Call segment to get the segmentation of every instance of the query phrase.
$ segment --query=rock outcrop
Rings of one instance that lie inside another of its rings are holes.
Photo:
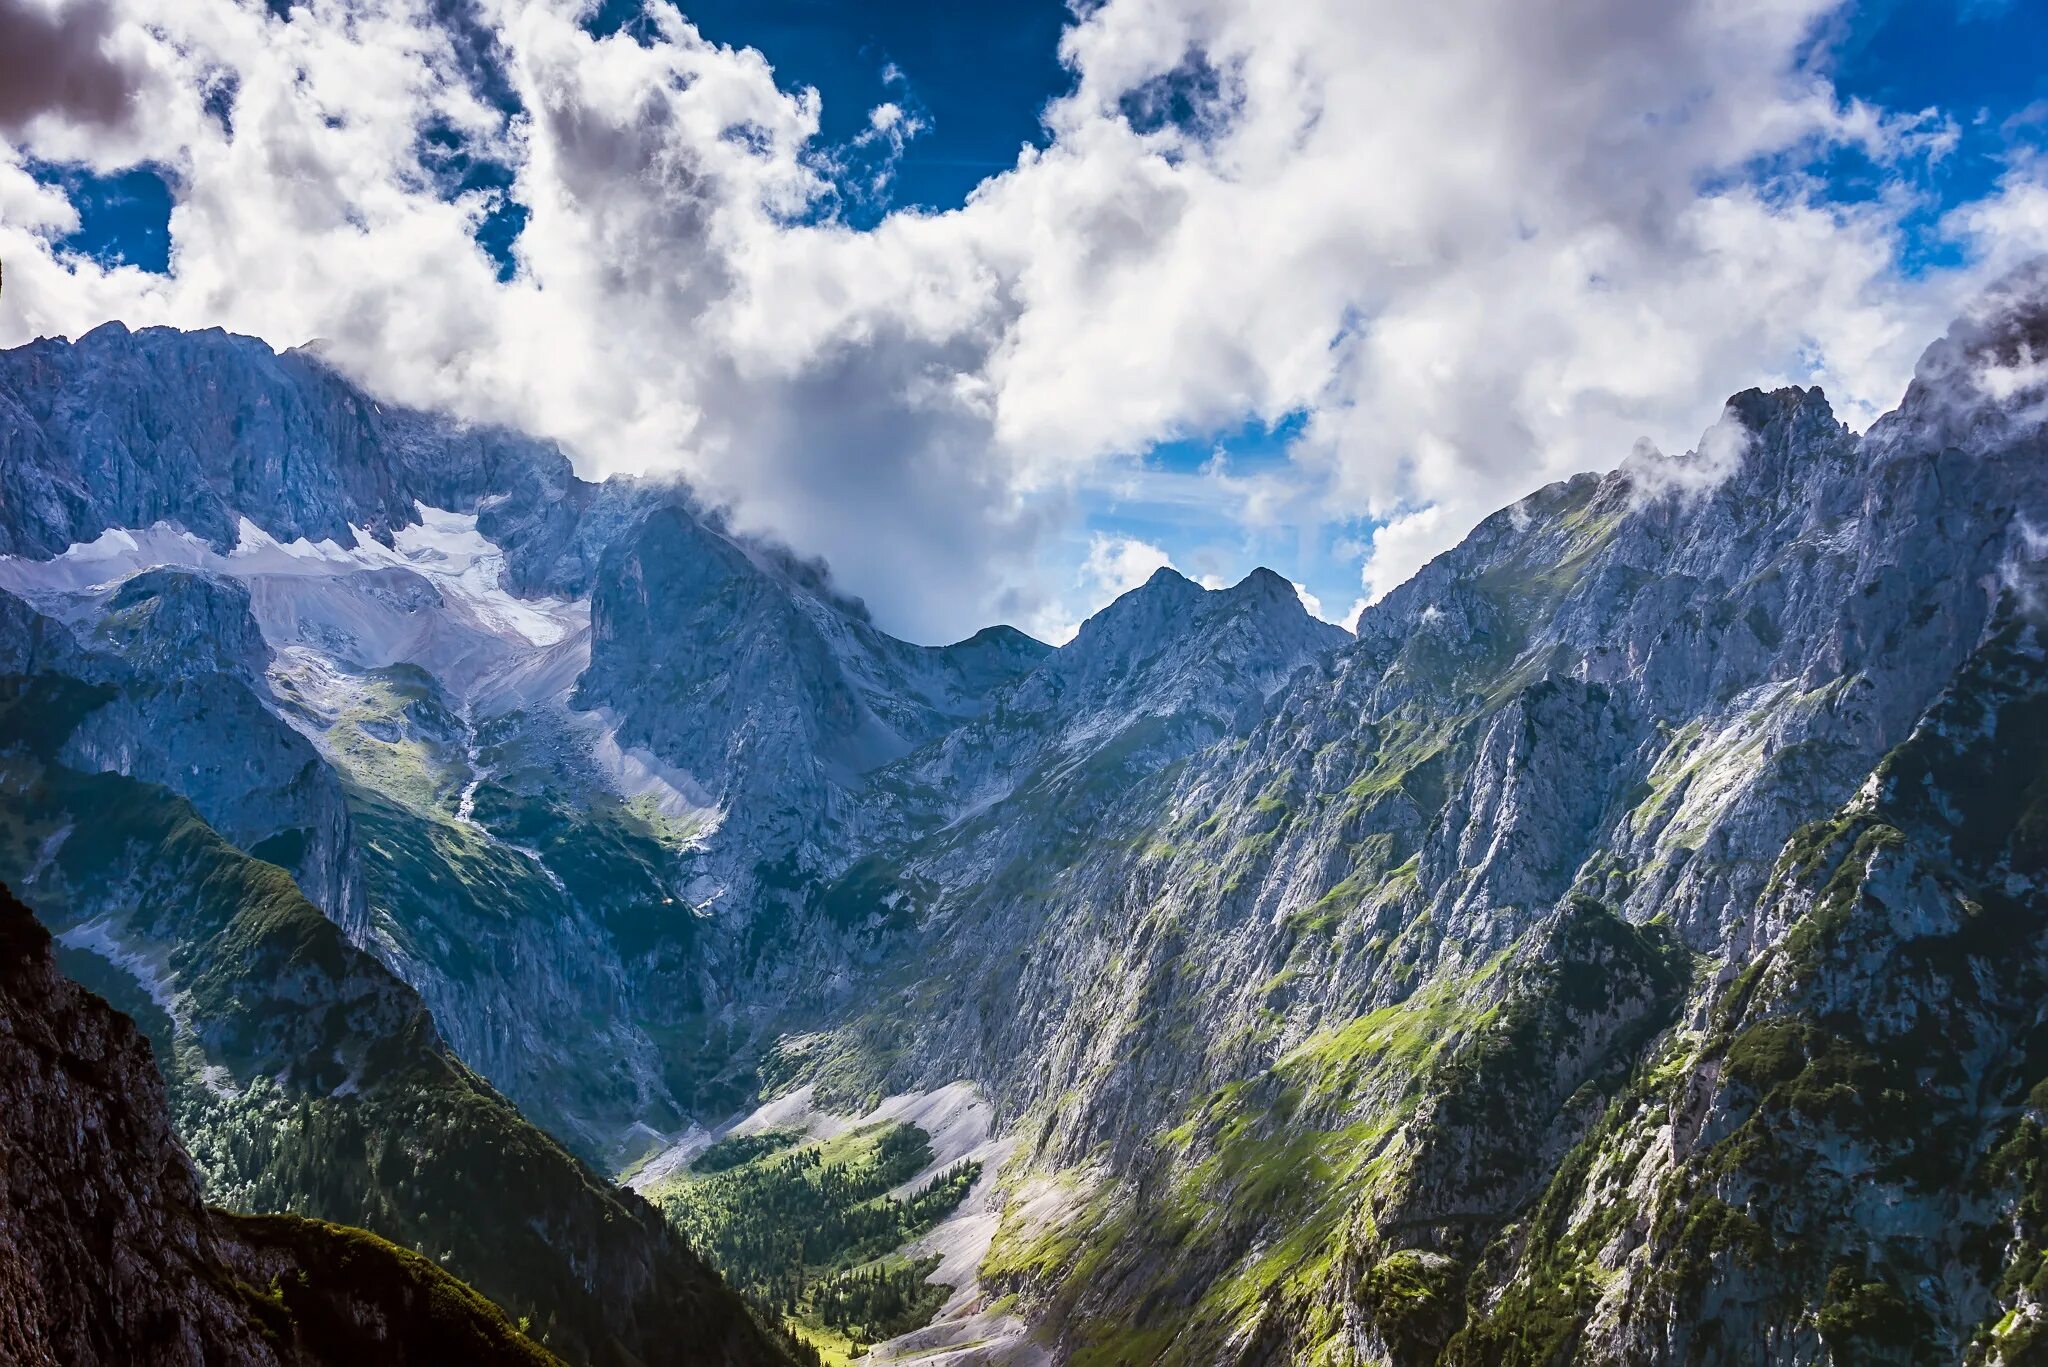
[[[229,1215],[204,1205],[200,1177],[175,1137],[148,1044],[130,1021],[60,973],[49,936],[12,894],[0,887],[0,1358],[27,1367],[118,1367],[145,1362],[170,1367],[304,1367],[364,1363],[547,1367],[560,1361],[522,1335],[496,1307],[426,1259],[357,1230],[285,1216],[261,1218]]]

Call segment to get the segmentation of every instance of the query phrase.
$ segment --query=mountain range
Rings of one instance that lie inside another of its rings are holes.
[[[2048,885],[2048,267],[1995,287],[1926,351],[1898,408],[1858,435],[1810,388],[1737,393],[1695,452],[1635,454],[1505,507],[1342,630],[1314,619],[1273,571],[1212,591],[1164,569],[1052,648],[1001,625],[941,648],[895,640],[814,561],[735,526],[672,482],[582,479],[552,444],[379,403],[321,360],[224,333],[107,327],[0,353],[0,875],[50,930],[61,969],[134,1020],[164,1085],[156,1099],[126,1027],[68,983],[38,989],[121,1055],[119,1098],[157,1108],[119,1131],[183,1230],[209,1231],[229,1283],[326,1267],[336,1240],[428,1278],[516,1349],[576,1362],[1482,1363],[2025,1363],[2048,1353]],[[355,1290],[305,1309],[300,1324],[395,1323]],[[271,1324],[243,1295],[220,1323]],[[163,1261],[161,1239],[97,1257]]]

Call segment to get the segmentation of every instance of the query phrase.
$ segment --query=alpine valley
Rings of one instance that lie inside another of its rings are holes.
[[[219,332],[101,329],[0,354],[0,876],[45,927],[2,915],[0,1346],[21,1362],[414,1361],[1323,1364],[2018,1364],[2048,1359],[2048,267],[2008,278],[1927,350],[1899,407],[1858,436],[1813,388],[1738,393],[1693,454],[1639,453],[1506,507],[1343,630],[1314,619],[1276,572],[1213,591],[1163,569],[1053,649],[1002,625],[942,648],[895,640],[803,556],[748,535],[672,483],[582,480],[554,445],[379,403],[320,359]]]

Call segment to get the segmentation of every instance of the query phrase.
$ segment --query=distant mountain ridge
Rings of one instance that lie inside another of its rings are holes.
[[[280,860],[346,931],[420,989],[459,1050],[551,1126],[599,1157],[634,1123],[666,1128],[745,1093],[744,1058],[770,1042],[794,965],[867,953],[826,888],[870,850],[975,799],[899,800],[904,783],[986,796],[995,750],[1012,776],[1048,758],[1041,727],[1075,729],[1080,752],[1147,717],[1161,736],[1132,735],[1134,760],[1150,763],[1215,740],[1303,661],[1345,637],[1310,617],[1270,571],[1220,595],[1178,579],[1103,615],[1060,653],[1002,626],[944,648],[893,640],[786,551],[730,536],[679,488],[579,481],[554,447],[375,404],[306,355],[273,356],[248,338],[108,326],[72,346],[41,342],[0,360],[23,394],[0,432],[19,486],[68,495],[0,505],[10,545],[75,538],[62,556],[0,561],[0,586],[154,673],[185,648],[192,657],[139,703],[130,689],[88,721],[73,758],[168,783],[241,846]],[[245,645],[237,671],[204,669],[215,628],[151,607],[157,641],[118,623],[167,590],[177,602],[240,596],[216,623]],[[594,1037],[517,1036],[532,1001],[609,1002]],[[747,997],[735,1036],[702,1058],[657,1059],[663,1041],[732,1014],[736,993]],[[245,717],[239,726],[168,722],[167,688],[198,694]],[[105,470],[121,498],[88,497]]]
[[[2039,769],[2048,552],[2048,267],[2007,280],[1930,348],[1898,410],[1858,437],[1812,388],[1737,393],[1699,450],[1556,483],[1501,511],[1362,615],[1356,638],[1312,619],[1277,573],[1211,592],[1164,570],[1052,650],[1001,627],[945,648],[897,642],[790,554],[737,537],[677,488],[579,481],[552,447],[381,408],[314,363],[216,334],[109,331],[0,356],[0,524],[0,659],[14,676],[0,871],[32,894],[162,864],[166,835],[92,845],[68,793],[147,780],[179,795],[222,849],[289,869],[358,956],[418,992],[457,1056],[589,1160],[678,1174],[715,1135],[844,1122],[941,1094],[978,1097],[988,1180],[943,1234],[959,1304],[900,1351],[966,1347],[967,1360],[1098,1363],[2023,1362],[2043,1344],[2036,979],[2048,969]],[[187,1012],[208,983],[193,955],[216,931],[52,896],[52,924],[111,979]],[[235,1007],[186,1054],[195,1117],[251,1014]],[[277,1150],[233,1179],[281,1200],[312,1181]]]

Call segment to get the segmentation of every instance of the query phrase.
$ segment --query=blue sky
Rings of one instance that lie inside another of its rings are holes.
[[[822,135],[829,144],[846,145],[864,128],[868,109],[887,100],[901,103],[928,124],[898,162],[888,205],[943,210],[959,206],[979,181],[1014,164],[1021,145],[1045,145],[1040,110],[1069,83],[1058,57],[1058,39],[1068,14],[1063,4],[1046,0],[1006,0],[999,4],[965,4],[950,0],[890,0],[886,3],[852,3],[847,0],[710,0],[681,7],[706,37],[723,44],[758,48],[787,87],[814,86],[823,97]],[[638,8],[629,0],[611,0],[592,23],[601,32]],[[869,224],[885,206],[864,198],[845,207],[850,219]],[[901,79],[884,78],[893,67]]]
[[[1952,115],[1962,134],[1957,150],[1935,166],[1926,181],[1940,207],[1915,221],[1924,233],[1915,258],[1951,260],[1953,247],[1936,240],[1932,229],[1939,212],[1989,192],[2015,147],[2041,145],[2048,122],[2048,5],[2020,0],[1877,0],[1857,7],[1845,29],[1833,36],[1825,61],[1840,91],[1878,105],[1899,109],[1935,108]],[[1884,172],[1865,165],[1832,166],[1837,192],[1844,196],[1874,193],[1886,182]]]
[[[282,346],[320,335],[373,386],[549,430],[610,468],[679,469],[807,551],[821,552],[905,634],[933,639],[1003,613],[1045,632],[1069,625],[1154,554],[1203,580],[1233,581],[1262,562],[1302,582],[1334,618],[1535,482],[1618,460],[1636,434],[1689,445],[1727,392],[1749,383],[1824,380],[1846,416],[1864,422],[2027,208],[2013,188],[2048,162],[2048,4],[2018,0],[1763,0],[1728,32],[1712,6],[1456,0],[1453,47],[1404,4],[1308,0],[1273,9],[1245,0],[966,5],[935,0],[706,0],[682,11],[708,40],[766,58],[766,92],[742,62],[683,53],[637,0],[606,0],[580,24],[666,57],[640,69],[593,50],[549,88],[585,103],[541,140],[598,129],[619,82],[652,79],[645,100],[679,102],[694,83],[751,110],[759,164],[727,176],[701,215],[661,168],[725,154],[621,123],[594,152],[622,157],[613,206],[583,187],[545,187],[574,212],[542,239],[512,192],[519,141],[482,138],[447,89],[377,107],[363,91],[404,87],[336,3],[278,0],[237,46],[144,0],[65,0],[150,29],[160,71],[188,67],[203,99],[165,86],[137,128],[10,128],[0,99],[0,150],[77,213],[75,231],[26,227],[59,275],[8,269],[30,317],[88,324],[106,312],[255,331]],[[521,115],[506,49],[521,16],[556,18],[564,0],[448,0],[435,6],[464,90]],[[1268,41],[1325,83],[1327,109],[1268,92],[1267,128],[1217,82],[1257,70]],[[691,262],[782,312],[705,322]],[[531,351],[536,328],[619,345],[579,368]],[[1485,108],[1492,87],[1529,106],[1533,141]],[[450,222],[482,251],[483,280],[446,252]],[[819,95],[817,136],[793,134],[804,90]],[[1793,135],[1757,134],[1742,106],[1762,106]],[[383,0],[350,0],[387,23],[418,11]],[[266,79],[274,84],[261,121],[240,109]],[[601,242],[644,258],[578,263]],[[171,241],[172,204],[203,205]],[[1080,89],[1060,131],[1045,114]],[[884,105],[907,138],[877,135]],[[1957,211],[1998,210],[1964,232]],[[681,283],[640,275],[671,262]]]

